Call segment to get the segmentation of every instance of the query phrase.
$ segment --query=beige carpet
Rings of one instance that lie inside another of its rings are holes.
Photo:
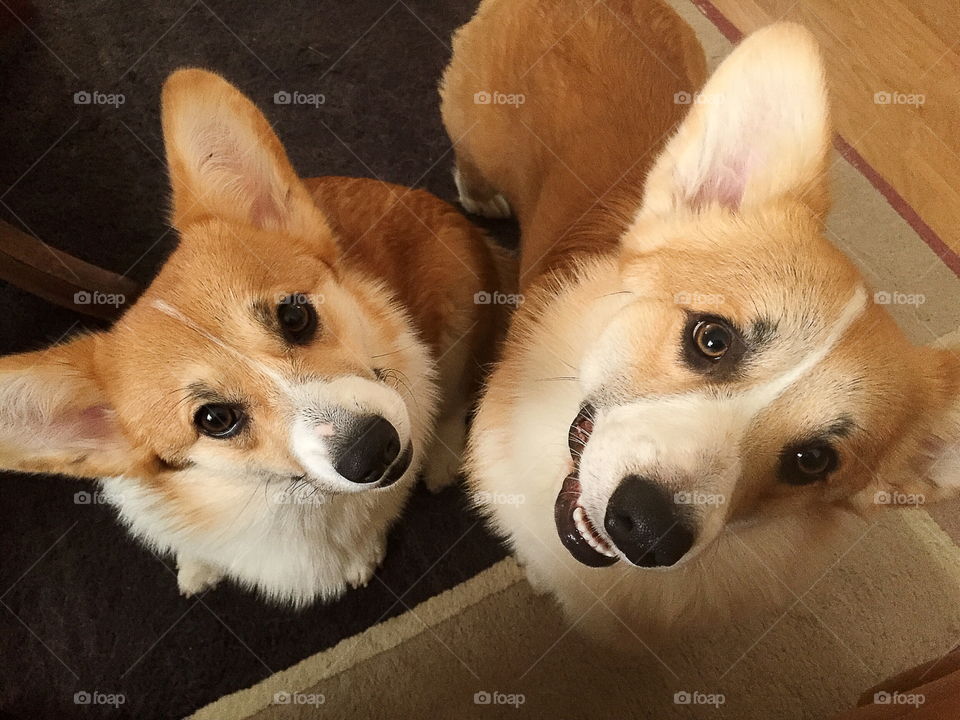
[[[192,716],[196,720],[222,720],[226,718],[289,719],[321,716],[336,718],[542,718],[598,720],[610,718],[714,718],[752,719],[823,718],[854,703],[860,691],[900,669],[949,650],[960,635],[960,552],[924,511],[906,511],[885,516],[849,554],[775,624],[746,619],[740,628],[724,628],[696,645],[629,662],[593,649],[567,629],[549,598],[535,596],[512,560],[506,560],[457,587],[248,689],[226,697]],[[724,704],[695,706],[675,703],[675,692],[723,695]],[[483,704],[478,693],[500,693],[497,699],[515,704]]]
[[[865,688],[904,668],[950,650],[960,639],[960,550],[924,510],[879,515],[863,539],[778,621],[749,617],[737,628],[718,628],[716,636],[657,656],[647,653],[629,662],[593,649],[566,627],[549,599],[535,596],[514,563],[508,559],[457,587],[252,687],[224,698],[192,716],[198,720],[236,718],[498,718],[549,718],[559,720],[623,718],[732,718],[738,720],[825,718],[850,706]],[[960,282],[859,172],[837,155],[833,170],[836,205],[829,224],[833,239],[858,262],[877,291],[925,296],[921,305],[891,305],[891,312],[916,342],[960,341],[956,311],[960,304]],[[697,30],[712,62],[726,55],[730,44],[687,0],[673,3]],[[954,536],[960,538],[955,504],[939,516]],[[676,702],[686,699],[685,692],[701,704]]]

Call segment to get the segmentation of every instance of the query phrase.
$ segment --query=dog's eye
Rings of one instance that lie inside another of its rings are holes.
[[[693,330],[693,338],[697,351],[704,357],[714,362],[718,361],[726,355],[732,345],[733,339],[733,333],[729,328],[718,322],[704,320],[697,323]]]
[[[317,328],[317,315],[315,310],[304,295],[288,295],[283,298],[277,308],[277,318],[284,336],[288,342],[301,345],[307,344],[313,337]]]
[[[746,351],[746,347],[739,333],[731,323],[714,316],[690,315],[683,331],[683,351],[686,362],[694,369],[710,376],[715,379],[736,373],[740,359]]]
[[[208,404],[199,408],[194,416],[194,424],[201,433],[210,437],[220,439],[232,437],[238,433],[244,424],[245,416],[241,409],[233,405],[225,404]]]
[[[781,458],[780,476],[783,481],[792,485],[805,485],[821,480],[835,470],[838,464],[838,457],[836,451],[827,444],[814,444],[804,446],[789,448],[785,450]]]

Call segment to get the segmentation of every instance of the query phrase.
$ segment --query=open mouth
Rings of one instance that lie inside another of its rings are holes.
[[[574,558],[585,565],[592,567],[605,567],[617,562],[617,555],[611,546],[594,527],[585,510],[580,504],[581,486],[579,478],[580,459],[593,430],[594,409],[588,404],[583,406],[571,425],[568,438],[574,469],[564,480],[555,504],[555,522],[561,542]]]

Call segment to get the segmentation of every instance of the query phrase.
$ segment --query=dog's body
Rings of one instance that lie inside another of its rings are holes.
[[[626,0],[597,4],[584,0],[487,0],[454,38],[454,54],[441,86],[443,118],[457,151],[457,179],[464,207],[490,215],[513,208],[521,226],[521,287],[525,294],[475,418],[468,453],[468,477],[494,527],[508,539],[534,586],[554,593],[578,628],[635,645],[632,634],[699,629],[747,611],[773,607],[828,563],[839,538],[852,530],[848,512],[873,506],[877,491],[924,493],[928,502],[954,493],[960,481],[960,409],[957,404],[960,370],[956,354],[911,346],[881,307],[873,304],[855,267],[822,236],[829,194],[824,177],[830,141],[826,94],[817,48],[803,28],[778,25],[753,35],[726,60],[703,89],[704,61],[693,33],[671,9],[654,0]],[[472,101],[478,91],[525,98],[512,106]]]
[[[181,235],[180,245],[136,304],[110,329],[53,348],[0,360],[0,464],[9,469],[101,478],[103,492],[135,535],[157,550],[176,554],[181,592],[190,595],[227,577],[275,601],[297,605],[335,598],[348,587],[364,586],[384,556],[387,532],[400,513],[420,467],[435,490],[455,477],[470,393],[497,328],[496,308],[476,304],[474,294],[499,290],[499,254],[456,210],[428,194],[374,181],[339,178],[299,180],[264,117],[240,92],[212,73],[188,69],[172,75],[164,88],[163,119],[173,196],[172,223]]]

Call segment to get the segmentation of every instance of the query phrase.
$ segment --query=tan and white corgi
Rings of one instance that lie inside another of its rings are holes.
[[[818,570],[854,525],[848,519],[900,494],[923,494],[928,502],[955,494],[960,481],[960,361],[956,352],[911,345],[850,263],[823,235],[829,196],[825,172],[832,138],[824,73],[817,46],[807,30],[792,24],[775,24],[745,39],[705,83],[705,60],[693,33],[669,7],[654,0],[484,0],[475,17],[455,34],[453,58],[441,85],[443,117],[450,137],[458,138],[456,175],[465,206],[494,215],[512,207],[520,221],[523,302],[513,319],[500,362],[489,381],[471,432],[467,465],[471,484],[495,528],[507,538],[534,585],[555,593],[573,622],[592,609],[589,632],[626,638],[705,627],[759,608],[773,608]]]
[[[103,492],[131,533],[155,549],[176,554],[181,592],[190,595],[226,577],[275,601],[297,605],[335,598],[348,588],[365,585],[384,556],[387,532],[399,514],[424,463],[427,483],[437,489],[456,475],[469,395],[497,327],[496,307],[476,302],[475,294],[497,292],[499,252],[452,207],[427,193],[369,180],[339,178],[299,179],[264,115],[232,85],[213,73],[186,68],[171,75],[163,90],[162,119],[172,192],[172,224],[180,234],[180,244],[141,298],[109,331],[90,334],[53,348],[0,359],[0,466],[14,470],[100,478]]]

